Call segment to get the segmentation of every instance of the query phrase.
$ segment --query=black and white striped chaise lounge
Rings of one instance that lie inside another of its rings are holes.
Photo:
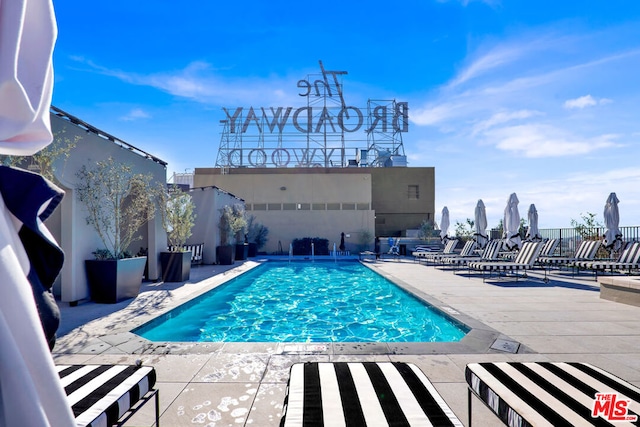
[[[554,266],[560,267],[561,266],[567,266],[579,261],[593,261],[597,252],[601,245],[601,240],[583,240],[579,245],[573,257],[539,256],[538,263],[549,267]]]
[[[537,426],[624,426],[640,425],[639,421],[630,421],[640,413],[640,389],[610,373],[587,363],[547,362],[497,362],[493,363],[472,363],[467,365],[465,374],[468,390],[469,427],[472,425],[472,395],[476,396],[492,410],[505,425],[522,427]]]
[[[488,242],[485,248],[480,256],[448,257],[442,259],[442,265],[451,265],[456,269],[462,266],[466,266],[469,262],[480,261],[496,261],[499,253],[502,247],[503,241],[499,239],[495,239]]]
[[[453,255],[459,240],[457,239],[449,239],[441,252],[425,251],[416,251],[411,254],[415,257],[415,260],[420,261],[424,260],[428,262],[438,258],[443,255]]]
[[[155,397],[155,413],[156,427],[159,427],[159,395],[158,390],[154,388],[156,380],[156,373],[153,367],[137,365],[55,365],[76,420],[76,426],[89,427],[105,427],[123,423],[151,398]]]
[[[589,269],[594,271],[596,278],[599,271],[603,272],[609,269],[612,273],[615,270],[625,271],[631,274],[631,271],[640,269],[640,242],[632,242],[627,245],[617,260],[587,261],[577,261],[572,265],[578,269]]]
[[[469,262],[468,264],[469,270],[478,270],[482,272],[484,281],[485,278],[484,273],[488,271],[490,275],[494,272],[502,273],[524,271],[529,270],[533,268],[542,245],[540,242],[525,242],[519,252],[517,256],[513,262]]]
[[[280,427],[317,426],[336,427],[345,426],[463,426],[422,371],[413,364],[388,362],[310,362],[293,364],[291,370],[284,407],[284,412]]]
[[[474,251],[476,247],[476,242],[472,240],[468,240],[465,244],[459,254],[453,253],[444,253],[434,254],[425,257],[425,260],[430,263],[437,264],[442,264],[444,259],[448,258],[469,257],[474,255]]]

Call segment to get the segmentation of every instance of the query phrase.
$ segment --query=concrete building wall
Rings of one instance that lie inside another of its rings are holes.
[[[75,142],[76,146],[72,149],[68,158],[58,158],[53,165],[58,183],[66,193],[58,211],[47,221],[47,225],[65,253],[65,263],[58,281],[54,287],[54,292],[60,296],[62,301],[73,302],[89,298],[89,292],[84,265],[84,261],[93,258],[92,252],[104,246],[93,228],[86,224],[86,210],[78,199],[75,190],[77,181],[76,172],[83,166],[112,157],[119,162],[130,164],[137,173],[151,174],[154,183],[166,183],[166,167],[150,158],[140,154],[134,150],[124,147],[93,132],[56,115],[51,114],[53,136]],[[141,240],[134,241],[129,249],[134,255],[141,247],[149,249],[149,279],[159,278],[159,252],[166,249],[166,234],[163,229],[159,215],[140,231]]]
[[[376,234],[382,236],[405,236],[406,229],[415,229],[419,228],[423,220],[433,220],[435,209],[435,167],[418,167],[416,168],[371,168],[372,184],[372,207],[376,213]]]
[[[330,247],[335,243],[339,245],[341,232],[350,236],[345,238],[346,250],[356,251],[366,244],[368,249],[373,247],[374,224],[375,214],[371,207],[371,174],[364,170],[341,168],[231,169],[222,174],[222,170],[217,168],[195,168],[194,187],[216,186],[245,200],[247,212],[255,216],[256,220],[269,228],[268,242],[262,250],[272,254],[281,250],[286,253],[292,240],[296,238],[317,237],[329,239]],[[361,240],[369,234],[368,244]]]

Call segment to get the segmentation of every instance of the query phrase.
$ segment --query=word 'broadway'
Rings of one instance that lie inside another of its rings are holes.
[[[255,109],[251,106],[243,119],[243,107],[237,107],[232,115],[227,108],[222,108],[228,118],[220,122],[230,124],[230,133],[236,133],[242,123],[240,133],[246,133],[251,124],[255,125],[259,133],[268,132],[272,134],[276,128],[281,134],[287,126],[292,126],[301,133],[318,133],[325,132],[328,126],[333,133],[341,130],[345,132],[355,132],[361,129],[364,123],[364,115],[358,107],[347,106],[340,108],[324,107],[320,109],[311,107],[301,107],[293,111],[293,107],[269,107],[270,114],[264,107],[260,107],[261,115],[256,114]],[[394,132],[408,132],[408,102],[397,102],[392,112],[385,106],[377,105],[370,113],[369,119],[371,123],[366,132],[377,130],[388,132],[390,127]],[[337,115],[334,110],[338,110]]]

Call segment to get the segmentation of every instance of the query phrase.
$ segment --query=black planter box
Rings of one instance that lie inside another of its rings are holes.
[[[137,257],[135,258],[113,260],[86,260],[85,263],[88,283],[92,300],[99,303],[116,303],[129,298],[135,298],[139,293],[147,257]]]
[[[162,278],[163,282],[183,282],[189,280],[191,265],[191,251],[187,251],[183,252],[160,252],[160,258],[162,273]]]
[[[235,247],[230,245],[226,245],[224,246],[220,246],[216,247],[216,252],[217,264],[224,265],[232,265],[235,260]]]
[[[258,249],[258,247],[257,243],[249,243],[248,246],[248,256],[249,258],[258,256],[257,255]]]
[[[237,260],[246,260],[248,257],[248,253],[249,247],[248,243],[244,243],[242,244],[236,244],[235,249],[236,249],[235,258]]]

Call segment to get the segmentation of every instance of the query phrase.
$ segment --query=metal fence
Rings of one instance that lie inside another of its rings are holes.
[[[601,240],[606,230],[603,226],[593,228],[562,228],[540,229],[540,235],[545,239],[555,238],[560,240],[556,254],[560,256],[572,256],[580,242],[584,240]],[[620,228],[623,242],[640,241],[640,226],[626,226]],[[602,248],[597,257],[610,257],[617,254],[612,254],[608,251]],[[500,230],[492,229],[490,236],[493,238],[500,238],[501,234]]]

